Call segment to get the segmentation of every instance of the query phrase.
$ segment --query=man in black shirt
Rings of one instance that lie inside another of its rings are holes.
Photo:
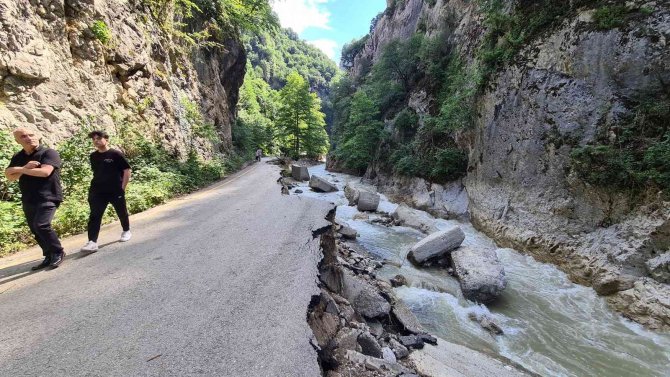
[[[130,179],[131,171],[129,164],[121,152],[108,146],[109,135],[102,131],[94,131],[88,134],[97,150],[90,155],[90,161],[93,174],[88,199],[90,207],[90,215],[88,225],[88,242],[81,250],[85,252],[94,252],[98,250],[97,241],[103,216],[108,204],[112,204],[120,220],[123,231],[120,238],[121,243],[130,240],[131,236],[128,213],[125,198],[125,190]]]
[[[47,267],[56,268],[61,264],[65,255],[63,248],[56,233],[50,225],[56,211],[63,199],[60,177],[61,160],[57,151],[40,145],[38,135],[33,131],[23,128],[18,128],[13,131],[14,139],[24,148],[13,156],[8,167],[5,171],[5,175],[10,182],[18,180],[22,198],[22,204],[27,223],[43,252],[44,258],[43,262],[31,269],[36,270]]]

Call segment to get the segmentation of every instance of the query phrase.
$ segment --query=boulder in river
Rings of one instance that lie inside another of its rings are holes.
[[[390,215],[398,224],[416,229],[425,233],[430,234],[439,231],[435,224],[436,220],[426,212],[411,208],[404,204],[402,204]]]
[[[406,277],[400,274],[398,274],[389,280],[392,286],[393,287],[397,287],[409,284],[406,278]]]
[[[309,187],[313,189],[318,192],[334,192],[339,190],[335,185],[320,177],[316,176],[312,176],[309,183]]]
[[[445,230],[434,233],[426,237],[414,245],[410,250],[407,258],[414,263],[419,265],[431,259],[439,258],[459,247],[465,239],[465,234],[459,227],[455,226]]]
[[[461,247],[451,253],[452,262],[455,273],[459,281],[464,297],[473,301],[483,303],[488,303],[496,299],[506,287],[506,279],[504,269],[494,249],[477,249],[469,247]]]
[[[380,197],[378,194],[365,191],[360,191],[358,198],[357,207],[358,211],[376,211],[378,207],[380,201]]]
[[[295,165],[291,165],[291,172],[292,178],[298,181],[308,181],[310,180],[310,176],[308,170],[308,168],[304,166]]]
[[[356,239],[356,238],[358,234],[356,230],[348,226],[344,225],[342,225],[338,231],[338,233],[342,235],[342,237],[346,238],[347,239]]]

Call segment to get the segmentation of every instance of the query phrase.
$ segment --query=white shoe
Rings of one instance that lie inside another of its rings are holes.
[[[129,231],[126,231],[122,232],[119,242],[126,242],[130,240],[132,236],[131,232]]]
[[[86,252],[93,252],[98,251],[98,246],[96,242],[92,241],[89,240],[84,247],[81,248],[81,251]]]

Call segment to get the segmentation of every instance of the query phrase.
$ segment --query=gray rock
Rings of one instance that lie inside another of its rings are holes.
[[[593,289],[600,295],[606,296],[632,288],[636,279],[636,277],[620,273],[621,272],[606,270],[605,271],[601,271],[594,276],[592,284]]]
[[[401,336],[399,337],[399,341],[401,344],[409,349],[410,348],[420,349],[424,347],[424,341],[419,336],[415,335],[410,335],[406,336]]]
[[[476,249],[469,247],[461,247],[451,253],[454,270],[460,284],[462,292],[465,298],[472,300],[476,302],[488,303],[496,299],[506,287],[506,282],[505,273],[502,265],[498,258],[495,250],[491,249]]]
[[[348,271],[343,271],[342,278],[342,295],[349,301],[356,312],[365,317],[372,318],[388,315],[391,309],[391,306],[386,299],[379,294],[375,288],[363,280],[356,277]]]
[[[384,331],[383,325],[378,321],[376,320],[366,320],[366,324],[368,325],[371,334],[378,338],[383,335]]]
[[[320,177],[316,176],[312,176],[309,183],[309,187],[319,192],[334,192],[339,190],[335,185]]]
[[[392,287],[397,287],[401,286],[406,285],[408,284],[407,280],[403,275],[399,274],[390,279],[390,284],[391,282]]]
[[[291,165],[291,172],[292,178],[298,181],[309,181],[310,179],[310,175],[307,167],[303,166],[293,165]]]
[[[360,193],[360,189],[356,187],[353,183],[349,183],[345,186],[344,190],[345,196],[348,200],[350,206],[356,205],[358,202],[359,197]]]
[[[375,337],[371,334],[367,332],[363,332],[358,336],[357,340],[363,354],[377,358],[382,358],[383,354],[382,353],[382,349]]]
[[[668,284],[670,281],[670,252],[666,252],[646,262],[646,267],[652,278],[659,282]]]
[[[380,197],[378,194],[365,191],[361,191],[358,197],[357,208],[360,211],[376,211],[378,207],[380,201]]]
[[[356,239],[356,238],[358,234],[356,230],[348,226],[344,225],[342,225],[338,231],[344,238],[349,239]]]
[[[412,373],[412,371],[405,367],[397,363],[392,363],[380,358],[376,358],[362,354],[363,353],[347,350],[344,354],[345,359],[357,364],[364,365],[367,369],[379,372],[383,372],[384,371],[394,373],[390,375],[407,374]]]
[[[480,318],[479,322],[482,327],[483,328],[491,333],[495,335],[500,335],[504,334],[504,332],[502,328],[494,319],[487,315],[485,315]]]
[[[393,363],[397,363],[397,359],[392,349],[388,347],[383,347],[382,350],[382,358],[386,361]]]
[[[303,193],[303,190],[298,189],[296,190],[295,191],[296,194],[300,194]]]
[[[401,204],[391,215],[392,218],[397,221],[398,224],[416,229],[427,234],[431,234],[440,230],[436,226],[436,221],[434,217],[423,211],[411,208],[404,204]]]
[[[391,339],[389,343],[389,344],[393,351],[397,359],[402,359],[408,356],[409,356],[409,350],[403,345],[398,341],[394,339]]]
[[[426,333],[416,335],[425,343],[427,343],[433,345],[437,345],[437,338],[431,335]]]
[[[405,330],[411,333],[416,334],[421,333],[425,331],[421,325],[416,317],[402,301],[397,300],[394,304],[392,312],[397,321],[403,326]]]
[[[346,327],[343,327],[337,334],[335,338],[336,347],[345,350],[360,351],[361,348],[358,342],[358,338],[362,331],[358,329],[354,329]]]
[[[408,257],[409,260],[416,264],[421,264],[431,259],[437,258],[441,257],[459,247],[465,238],[465,235],[459,227],[455,226],[448,229],[434,233],[426,237],[413,246],[410,250]]]

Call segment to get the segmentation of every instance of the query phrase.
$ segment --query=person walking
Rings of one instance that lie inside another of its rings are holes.
[[[65,253],[60,241],[51,224],[56,211],[63,199],[63,193],[60,178],[61,160],[58,152],[53,149],[40,145],[39,136],[36,132],[20,126],[13,131],[13,135],[17,143],[22,146],[22,150],[14,155],[4,173],[9,181],[19,181],[23,211],[28,225],[43,253],[44,259],[39,265],[34,266],[31,270],[37,270],[49,267],[56,268],[62,263]]]
[[[261,148],[258,148],[256,152],[256,161],[260,162],[261,160],[262,155],[262,151]]]
[[[80,251],[87,252],[96,252],[99,247],[97,242],[103,216],[108,204],[112,204],[119,218],[123,229],[119,242],[129,241],[132,237],[125,197],[125,191],[131,175],[131,168],[123,153],[109,147],[109,135],[103,131],[93,131],[88,134],[91,139],[96,150],[90,156],[90,162],[93,173],[93,177],[89,190],[88,200],[90,208],[90,214],[88,224],[88,241]]]

